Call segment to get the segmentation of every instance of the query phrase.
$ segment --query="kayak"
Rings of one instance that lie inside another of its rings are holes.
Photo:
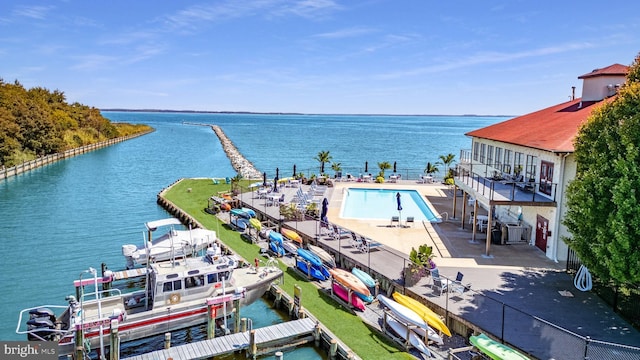
[[[300,235],[296,232],[292,230],[285,228],[281,228],[280,231],[285,237],[291,240],[300,244],[302,244],[302,239]]]
[[[354,267],[351,272],[362,281],[368,288],[372,288],[375,287],[375,281],[370,275],[363,271],[359,269]]]
[[[331,268],[336,267],[335,260],[329,253],[320,247],[313,245],[309,244],[308,247],[309,251],[310,251],[319,258],[327,265]]]
[[[365,306],[361,299],[352,293],[351,297],[351,301],[348,301],[348,291],[338,283],[333,283],[333,290],[334,294],[344,301],[348,303],[361,311],[365,311]]]
[[[438,315],[425,305],[414,299],[405,295],[401,294],[395,291],[392,296],[395,301],[404,306],[412,310],[416,313],[425,321],[432,327],[436,330],[441,332],[448,336],[451,336],[451,332],[445,324]]]
[[[370,291],[363,282],[352,273],[342,269],[336,268],[328,270],[334,279],[345,287],[354,291],[362,294],[366,296],[370,296],[371,295]]]
[[[470,341],[478,350],[495,360],[529,360],[529,358],[516,350],[505,345],[490,338],[484,334],[470,337]]]

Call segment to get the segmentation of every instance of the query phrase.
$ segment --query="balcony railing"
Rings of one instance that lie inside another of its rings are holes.
[[[455,178],[456,184],[461,187],[471,189],[476,193],[486,198],[490,201],[507,202],[532,202],[554,206],[556,201],[557,184],[549,182],[537,182],[532,179],[526,179],[517,181],[512,178],[506,178],[499,172],[493,170],[493,167],[483,164],[474,164],[463,162],[457,166],[457,174]]]

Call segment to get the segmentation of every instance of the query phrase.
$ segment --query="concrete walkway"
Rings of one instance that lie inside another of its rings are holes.
[[[490,257],[485,256],[486,233],[476,233],[475,242],[469,223],[462,227],[459,208],[456,214],[458,218],[453,220],[453,192],[445,186],[438,184],[422,184],[406,181],[393,184],[338,182],[321,197],[329,200],[328,218],[331,222],[385,244],[384,249],[363,253],[353,248],[348,240],[332,240],[328,237],[317,235],[321,230],[317,221],[285,222],[290,226],[318,241],[336,253],[347,255],[364,265],[402,283],[400,273],[407,263],[409,251],[423,244],[433,246],[436,251],[435,261],[442,276],[453,279],[459,271],[464,274],[463,283],[470,284],[471,290],[462,294],[452,293],[437,295],[432,288],[429,278],[425,278],[409,289],[434,304],[481,328],[486,332],[540,359],[583,359],[585,354],[585,337],[600,341],[639,347],[640,333],[617,315],[595,293],[578,291],[574,286],[572,278],[564,272],[564,266],[545,257],[541,250],[527,244],[509,245],[492,245]],[[442,214],[443,222],[438,224],[416,223],[414,227],[390,227],[389,221],[366,221],[339,218],[345,188],[363,186],[381,188],[416,189],[429,201],[437,214]],[[245,193],[242,200],[278,220],[278,206],[266,206],[263,199],[257,199],[254,193]],[[621,350],[616,346],[597,346],[598,341],[590,343],[591,358],[609,358],[611,348]],[[298,188],[283,188],[286,202],[291,199]],[[633,358],[638,358],[640,351],[627,348]],[[460,208],[462,199],[461,195],[457,201]]]

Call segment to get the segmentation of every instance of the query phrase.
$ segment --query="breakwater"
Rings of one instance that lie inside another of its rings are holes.
[[[223,149],[230,161],[232,166],[236,172],[246,179],[262,179],[262,173],[255,168],[254,165],[241,154],[233,143],[226,135],[219,126],[213,125],[211,128],[218,137],[221,143]]]

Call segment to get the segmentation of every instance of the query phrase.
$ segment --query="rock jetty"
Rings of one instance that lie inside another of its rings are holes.
[[[263,176],[261,172],[256,169],[253,164],[249,161],[241,154],[233,143],[226,135],[219,126],[213,124],[212,129],[219,139],[221,143],[222,147],[230,161],[232,166],[236,172],[246,179],[262,179]]]

